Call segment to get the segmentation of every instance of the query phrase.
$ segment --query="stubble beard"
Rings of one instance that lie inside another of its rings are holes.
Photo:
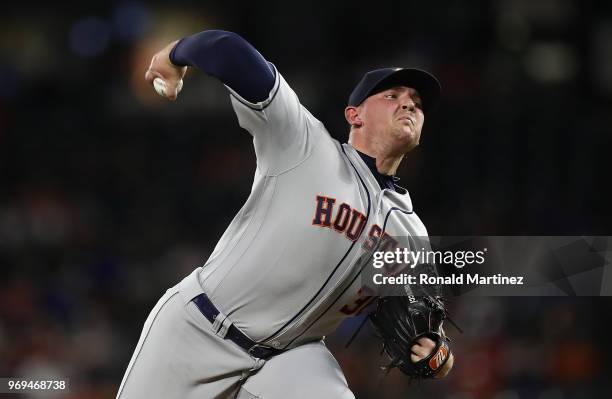
[[[397,146],[399,151],[404,154],[409,152],[418,146],[420,142],[420,133],[415,130],[412,126],[402,126],[393,130],[393,136],[398,142]]]

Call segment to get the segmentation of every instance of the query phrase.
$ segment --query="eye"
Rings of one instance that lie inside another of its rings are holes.
[[[391,99],[396,99],[397,97],[397,95],[395,94],[389,93],[391,94],[387,94],[383,97]]]

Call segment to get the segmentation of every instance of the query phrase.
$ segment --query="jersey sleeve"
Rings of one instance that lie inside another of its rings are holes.
[[[267,175],[278,175],[298,165],[308,157],[312,148],[314,131],[311,125],[318,122],[300,103],[298,97],[275,67],[271,64],[275,71],[275,81],[267,99],[257,103],[253,103],[246,100],[228,86],[226,86],[230,92],[232,105],[238,119],[239,125],[250,133],[253,137],[258,167],[261,172]]]

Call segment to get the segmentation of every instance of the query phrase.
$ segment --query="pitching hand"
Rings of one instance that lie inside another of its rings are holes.
[[[163,94],[168,100],[175,101],[182,86],[182,80],[186,72],[187,68],[174,65],[170,60],[169,55],[171,51],[178,41],[174,41],[153,56],[149,67],[145,74],[145,80],[153,86],[153,82],[156,78],[160,78],[164,84]]]

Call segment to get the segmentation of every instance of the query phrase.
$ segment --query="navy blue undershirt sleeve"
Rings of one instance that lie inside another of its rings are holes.
[[[195,67],[216,78],[231,88],[243,98],[249,102],[256,103],[266,100],[275,83],[275,74],[274,70],[259,52],[249,43],[240,36],[232,32],[217,30],[208,30],[181,39],[175,46],[169,55],[172,63],[178,66],[190,66]]]

